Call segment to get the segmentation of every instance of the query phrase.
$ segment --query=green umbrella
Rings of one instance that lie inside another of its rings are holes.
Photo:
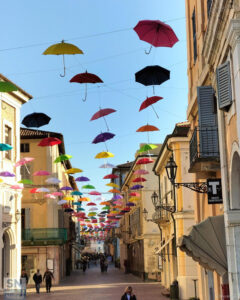
[[[96,188],[92,185],[85,185],[81,187],[84,189],[94,189]]]
[[[105,210],[110,210],[110,206],[106,206],[101,209]]]
[[[0,92],[8,92],[17,91],[18,89],[13,83],[9,82],[7,82],[1,81],[0,84]]]
[[[58,163],[63,161],[68,160],[73,157],[70,155],[64,154],[62,155],[61,155],[55,159],[54,163]]]
[[[140,153],[155,149],[159,146],[152,144],[146,144],[142,146],[138,151]]]
[[[28,179],[23,179],[19,181],[17,182],[19,183],[32,185],[33,183],[33,181]]]

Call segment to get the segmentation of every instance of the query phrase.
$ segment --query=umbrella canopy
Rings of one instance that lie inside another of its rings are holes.
[[[22,124],[26,126],[27,127],[34,127],[38,128],[42,126],[46,125],[50,122],[51,118],[45,114],[43,113],[33,113],[24,117]]]
[[[158,146],[153,144],[146,144],[142,146],[138,151],[140,153],[144,152],[158,148]]]
[[[51,195],[58,196],[63,196],[63,193],[61,192],[54,192],[50,194],[53,194]]]
[[[70,201],[74,201],[74,198],[70,196],[66,196],[62,199],[65,200]]]
[[[109,174],[105,176],[104,175],[103,179],[114,179],[119,178],[119,176],[114,174]]]
[[[0,151],[8,151],[12,149],[13,147],[12,146],[8,144],[0,143]]]
[[[82,176],[78,177],[75,179],[75,181],[82,182],[90,181],[90,179],[86,177]]]
[[[105,210],[103,211],[110,210],[110,206],[106,206],[101,209]],[[102,213],[103,213],[103,212],[102,211]],[[106,213],[107,213],[107,212],[106,211]]]
[[[83,197],[82,199],[81,197],[81,202],[87,202],[91,200],[87,197]]]
[[[105,199],[105,198],[101,196],[99,197],[98,197],[94,200],[99,201],[104,201]]]
[[[26,157],[21,159],[17,162],[16,161],[15,167],[21,166],[26,164],[26,163],[30,162],[34,160],[35,159],[30,157]]]
[[[151,97],[147,97],[146,100],[143,101],[139,109],[139,111],[143,111],[142,110],[147,108],[148,106],[152,105],[162,99],[163,99],[163,97],[155,96]]]
[[[10,82],[0,81],[0,92],[4,92],[9,93],[9,92],[18,91],[18,89],[14,84]]]
[[[131,197],[130,199],[129,197],[129,202],[137,201],[140,200],[140,197]]]
[[[75,196],[79,196],[84,195],[80,192],[78,191],[75,191],[71,192],[71,195]]]
[[[93,202],[90,202],[86,205],[89,206],[94,206],[97,205]]]
[[[101,205],[110,205],[110,202],[106,201],[104,201],[99,204]]]
[[[23,187],[19,185],[13,185],[9,187],[12,189],[18,190],[23,189]]]
[[[56,199],[56,196],[55,196],[51,194],[47,194],[44,196],[45,198]]]
[[[43,147],[48,146],[52,146],[57,145],[62,143],[63,142],[59,139],[55,137],[47,137],[49,138],[45,138],[40,141],[38,145],[39,146]]]
[[[137,129],[136,132],[145,132],[154,131],[158,131],[160,130],[156,127],[152,125],[147,125],[149,124],[145,125]]]
[[[85,185],[81,187],[83,188],[81,189],[94,189],[96,188],[92,185]]]
[[[135,178],[132,182],[136,183],[139,182],[143,182],[148,181],[146,179],[141,177],[136,177],[138,178]]]
[[[139,169],[135,171],[134,174],[135,175],[145,175],[149,174],[149,171],[143,169]]]
[[[114,154],[113,154],[109,152],[102,152],[98,153],[95,157],[97,159],[105,158],[114,157]]]
[[[61,182],[62,181],[57,178],[53,177],[49,178],[44,181],[49,184],[57,184]]]
[[[119,190],[115,189],[111,189],[107,192],[118,194],[122,194],[121,193]]]
[[[63,191],[64,189],[64,191],[68,191],[73,190],[73,188],[68,186],[64,186],[59,189]]]
[[[63,161],[68,160],[73,157],[71,155],[63,154],[59,156],[54,160],[54,163],[58,163]]]
[[[109,132],[106,132],[102,133],[96,136],[92,142],[94,144],[95,144],[99,143],[104,142],[111,139],[116,135],[114,134]]]
[[[92,191],[88,194],[91,195],[97,196],[102,194],[101,193],[97,191]]]
[[[129,196],[134,197],[140,197],[140,193],[135,192],[131,192],[129,195]]]
[[[47,176],[51,174],[47,171],[41,170],[39,171],[37,171],[32,174],[35,176]]]
[[[153,159],[149,158],[143,158],[139,160],[138,160],[136,164],[138,165],[145,164],[153,163],[155,161]]]
[[[113,183],[109,183],[107,184],[106,185],[106,186],[115,187],[115,188],[119,188],[121,187],[117,184]]]
[[[131,206],[135,206],[136,205],[132,202],[128,202],[127,201],[126,206],[131,207]]]
[[[157,85],[159,85],[166,81],[170,79],[170,71],[157,65],[153,65],[155,66],[148,66],[144,68],[136,73],[135,74],[135,81],[140,83],[146,86]]]
[[[41,188],[37,188],[36,192],[38,193],[43,192],[47,192],[48,193],[51,191],[48,189],[43,187]]]
[[[145,186],[139,185],[135,185],[130,188],[132,190],[136,190],[141,189]]]
[[[3,177],[15,177],[15,174],[12,173],[7,171],[2,171],[1,173],[0,171],[0,176]]]
[[[34,188],[29,191],[31,194],[37,193],[41,193],[37,191],[37,188]]]
[[[93,207],[89,209],[89,211],[94,212],[94,211],[98,211],[98,208],[94,207]]]
[[[17,182],[19,183],[26,184],[33,185],[33,181],[28,179],[23,179]]]
[[[101,109],[94,114],[90,120],[90,121],[95,120],[99,118],[104,117],[112,113],[116,112],[116,110],[109,108],[105,108],[107,109]]]
[[[71,168],[67,170],[66,169],[65,173],[70,174],[74,174],[83,172],[84,171],[78,168]]]
[[[115,166],[115,165],[107,163],[102,165],[101,164],[100,168],[114,168]]]
[[[118,194],[117,194],[113,196],[112,200],[118,200],[123,199],[123,196],[122,196]]]

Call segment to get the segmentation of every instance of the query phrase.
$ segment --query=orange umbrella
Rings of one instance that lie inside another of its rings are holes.
[[[99,204],[101,205],[108,205],[106,206],[110,205],[110,202],[106,201],[104,201]]]
[[[107,192],[114,193],[122,194],[121,193],[119,190],[115,189],[111,189]]]
[[[80,198],[80,201],[83,202],[88,202],[90,199],[86,197],[82,198]]]
[[[145,125],[136,130],[136,132],[145,132],[154,131],[158,131],[160,130],[156,127],[152,125],[147,125],[149,124]]]

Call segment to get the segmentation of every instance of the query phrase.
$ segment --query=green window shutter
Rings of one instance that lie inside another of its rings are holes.
[[[218,101],[219,107],[221,110],[225,110],[227,111],[230,107],[232,103],[232,92],[231,79],[230,64],[231,63],[227,62],[218,67],[216,73],[217,71],[217,83],[218,97]]]

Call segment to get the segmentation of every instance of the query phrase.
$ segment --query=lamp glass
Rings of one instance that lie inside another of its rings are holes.
[[[151,197],[153,205],[156,206],[156,205],[158,201],[158,196],[156,192],[154,190],[154,192]]]
[[[177,167],[177,166],[174,160],[173,159],[172,155],[171,157],[167,164],[165,168],[167,173],[168,179],[172,182],[174,181],[176,177]]]

